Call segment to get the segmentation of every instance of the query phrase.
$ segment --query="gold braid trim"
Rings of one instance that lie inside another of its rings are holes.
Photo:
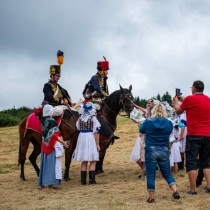
[[[52,90],[54,94],[53,99],[54,97],[54,101],[59,102],[59,98],[63,98],[63,95],[61,91],[58,86],[54,83],[48,83],[51,85],[52,89]],[[57,93],[55,96],[56,90],[57,92]],[[57,87],[58,88],[58,92],[57,89]]]

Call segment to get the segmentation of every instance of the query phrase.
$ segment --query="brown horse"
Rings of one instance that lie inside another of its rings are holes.
[[[114,143],[114,139],[118,138],[114,134],[116,127],[116,118],[120,111],[120,109],[124,109],[128,115],[128,117],[133,108],[132,99],[133,101],[133,96],[131,92],[132,86],[129,87],[129,89],[123,89],[120,85],[120,90],[113,92],[105,101],[101,111],[102,115],[98,117],[100,122],[102,125],[102,132],[100,136],[100,145],[101,149],[100,154],[100,160],[97,164],[96,170],[99,173],[103,172],[102,166],[105,154],[107,149],[109,145]],[[19,153],[19,164],[21,164],[21,171],[20,178],[25,181],[24,169],[24,165],[26,157],[26,153],[30,142],[32,143],[34,147],[29,159],[33,166],[38,176],[39,176],[39,168],[36,163],[37,158],[41,151],[41,144],[42,138],[41,134],[36,132],[32,130],[28,130],[24,138],[24,134],[27,118],[20,122],[19,129],[20,140]],[[69,171],[73,152],[75,151],[78,135],[79,133],[75,126],[77,120],[79,116],[78,113],[71,110],[65,110],[62,121],[60,127],[61,132],[64,140],[70,140],[70,144],[69,148],[65,150],[65,165],[64,180],[67,181],[70,179],[69,175]]]
[[[20,139],[19,150],[19,164],[21,164],[21,169],[20,178],[25,181],[24,166],[26,158],[26,155],[30,141],[33,145],[33,150],[29,157],[29,159],[35,170],[38,176],[39,176],[39,168],[37,165],[36,161],[38,156],[41,152],[41,150],[42,134],[39,133],[33,130],[28,129],[24,137],[25,126],[26,127],[27,118],[24,118],[19,125],[19,135]],[[60,127],[61,132],[64,140],[69,140],[70,142],[69,148],[65,150],[65,167],[64,178],[67,182],[70,178],[69,177],[69,169],[71,161],[72,155],[76,146],[78,136],[79,132],[75,127],[77,119],[79,118],[79,116],[78,112],[68,109],[64,111],[64,113],[63,118]]]

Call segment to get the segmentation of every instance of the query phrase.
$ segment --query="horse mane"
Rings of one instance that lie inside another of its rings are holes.
[[[71,109],[72,110],[69,109],[68,109],[64,110],[64,112],[63,119],[68,120],[74,115],[78,116],[80,114],[78,112]]]
[[[110,96],[106,98],[105,101],[106,104],[111,104],[115,106],[117,106],[115,105],[119,106],[119,100],[121,91],[119,90],[117,90],[115,91],[109,95]]]

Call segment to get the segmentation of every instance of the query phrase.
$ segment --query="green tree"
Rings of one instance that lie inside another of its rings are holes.
[[[157,97],[156,95],[157,100],[161,101],[161,97],[159,93],[158,93]]]
[[[167,101],[171,106],[172,102],[172,98],[170,94],[169,94],[167,90],[166,92],[162,97],[162,101]]]
[[[137,97],[135,97],[133,101],[136,105],[140,106],[140,99],[138,95]]]

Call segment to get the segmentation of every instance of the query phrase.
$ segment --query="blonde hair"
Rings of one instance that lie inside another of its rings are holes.
[[[167,118],[167,115],[165,107],[161,104],[156,104],[153,108],[151,114],[151,118],[159,118],[157,117],[162,118]]]

